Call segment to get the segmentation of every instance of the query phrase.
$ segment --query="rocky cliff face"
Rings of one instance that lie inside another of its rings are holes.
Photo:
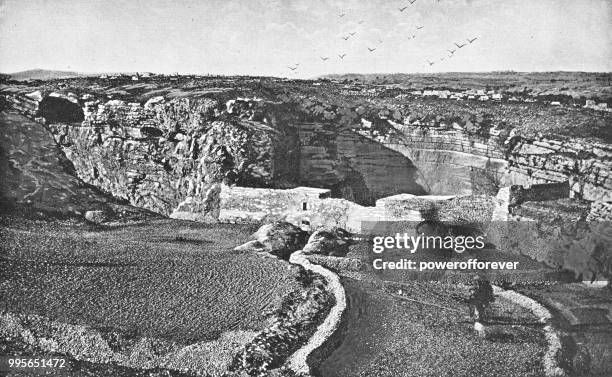
[[[560,182],[569,181],[571,193],[574,197],[591,201],[612,202],[612,149],[610,145],[579,140],[555,140],[543,138],[536,139],[520,137],[508,140],[508,151],[507,158],[509,167],[508,171],[509,181],[515,184],[523,184]]]
[[[324,106],[315,101],[294,96],[276,102],[206,94],[202,92],[177,93],[164,89],[163,96],[156,96],[154,90],[138,97],[134,102],[87,94],[31,92],[31,88],[3,88],[2,94],[10,107],[33,118],[47,121],[46,126],[73,165],[81,179],[131,203],[167,215],[181,216],[191,213],[196,220],[216,219],[218,212],[220,183],[236,184],[240,186],[286,188],[304,185],[331,189],[333,194],[363,204],[372,204],[376,199],[400,193],[423,194],[482,194],[495,195],[500,186],[569,181],[572,195],[589,201],[612,202],[612,147],[602,143],[528,136],[523,136],[507,128],[497,129],[487,117],[448,119],[428,116],[419,118],[401,111]],[[142,91],[142,85],[133,85],[133,90]]]
[[[488,135],[472,135],[460,128],[452,130],[446,129],[426,128],[389,122],[390,130],[382,134],[363,129],[360,134],[369,137],[383,145],[404,155],[411,160],[419,171],[420,176],[425,177],[427,190],[433,194],[458,194],[485,193],[494,195],[499,187],[511,185],[522,185],[529,186],[533,184],[561,182],[570,182],[571,197],[593,201],[612,202],[612,147],[606,144],[581,140],[572,140],[524,137],[510,133],[506,135],[495,129],[491,129]]]
[[[358,132],[364,136],[373,138],[382,145],[407,157],[416,167],[428,194],[442,195],[455,194],[459,195],[480,194],[490,194],[494,195],[499,187],[505,185],[505,174],[508,164],[505,158],[497,136],[485,137],[469,135],[461,130],[454,130],[427,128],[401,124],[389,120],[389,129],[383,132],[370,129],[365,129]]]
[[[65,97],[46,97],[31,101],[27,96],[8,98],[19,111],[23,108],[30,110],[29,115],[43,115],[48,122],[47,128],[72,164],[81,179],[117,197],[126,199],[134,205],[167,215],[177,211],[200,213],[204,221],[218,213],[219,189],[218,184],[223,182],[249,186],[272,186],[276,176],[275,158],[282,159],[283,155],[274,149],[282,143],[278,132],[264,123],[236,117],[226,113],[219,116],[221,105],[210,98],[183,98],[168,100],[157,96],[143,104],[120,101],[84,101],[81,114],[82,122],[76,124],[78,111],[66,112],[72,101]],[[68,114],[70,119],[58,118],[55,114]],[[53,102],[46,98],[57,98]]]
[[[271,186],[275,177],[274,157],[280,157],[274,147],[281,142],[276,131],[264,124],[233,117],[213,117],[219,104],[209,99],[181,99],[166,101],[162,98],[154,98],[142,106],[136,103],[128,104],[118,101],[96,104],[86,104],[85,121],[79,126],[53,123],[49,128],[81,176],[87,181],[117,196],[124,197],[137,206],[148,208],[167,215],[176,211],[209,214],[214,218],[218,210],[219,182],[233,183],[248,186]]]
[[[303,123],[297,125],[300,143],[300,181],[316,186],[330,188],[334,197],[341,197],[365,205],[373,205],[377,199],[401,193],[410,193],[420,195],[428,193],[425,180],[411,160],[404,155],[380,143],[363,136],[349,129],[338,128],[331,124],[317,123]]]

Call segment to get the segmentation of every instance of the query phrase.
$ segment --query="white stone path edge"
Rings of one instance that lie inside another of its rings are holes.
[[[505,298],[514,303],[530,310],[534,315],[538,317],[540,322],[546,325],[543,328],[548,345],[548,348],[543,358],[543,364],[546,377],[556,377],[565,376],[564,370],[558,366],[556,355],[561,350],[561,344],[559,336],[549,322],[552,317],[551,313],[543,306],[536,301],[526,296],[511,290],[505,290],[498,286],[494,286],[494,293],[499,296]]]
[[[301,250],[291,255],[289,261],[302,266],[306,269],[321,275],[327,280],[328,288],[334,295],[335,303],[324,322],[319,326],[307,343],[290,356],[287,362],[288,367],[299,375],[310,375],[310,369],[307,363],[307,358],[313,351],[321,346],[334,332],[338,328],[343,313],[347,305],[345,291],[338,276],[331,271],[321,266],[311,263],[303,255]],[[543,306],[536,301],[526,296],[511,290],[506,290],[494,285],[495,294],[530,310],[544,325],[544,332],[548,344],[548,348],[543,358],[543,366],[547,377],[556,377],[565,376],[564,370],[558,366],[556,355],[561,350],[561,344],[559,336],[549,322],[552,317],[551,313]]]
[[[310,369],[307,363],[307,358],[314,350],[318,348],[333,334],[340,324],[341,317],[347,306],[345,291],[338,276],[331,271],[321,266],[312,263],[305,258],[301,250],[291,254],[289,261],[292,263],[298,264],[307,269],[324,277],[327,283],[327,289],[333,293],[335,300],[335,304],[330,311],[323,323],[319,325],[316,331],[311,337],[306,344],[289,357],[287,364],[289,368],[299,375],[310,375]]]

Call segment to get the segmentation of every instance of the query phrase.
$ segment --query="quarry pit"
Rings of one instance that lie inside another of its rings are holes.
[[[53,209],[82,219],[89,210],[99,210],[111,219],[127,207],[142,211],[135,216],[160,216],[206,223],[257,224],[281,220],[309,229],[339,227],[360,234],[367,233],[367,223],[391,221],[422,221],[434,209],[439,219],[455,221],[498,221],[539,219],[551,215],[559,218],[596,221],[612,221],[612,148],[609,140],[586,130],[582,138],[568,133],[531,132],[529,128],[538,123],[544,132],[548,123],[567,122],[568,114],[543,108],[538,104],[495,104],[449,103],[431,100],[388,97],[375,101],[341,95],[340,85],[329,83],[319,92],[303,84],[256,80],[241,87],[232,81],[153,81],[134,82],[86,79],[1,85],[2,107],[12,122],[24,116],[52,140],[61,157],[61,166],[84,183],[80,187],[93,200]],[[61,183],[45,186],[14,169],[4,169],[28,184],[17,190],[3,190],[8,199],[34,206]],[[344,275],[342,279],[352,302],[371,301],[398,307],[395,296],[376,297],[380,287],[365,288]],[[610,116],[572,108],[570,117],[579,121],[610,124]],[[556,269],[567,262],[549,250],[525,255]],[[546,114],[543,118],[513,120],[507,115],[513,113]],[[321,363],[321,370],[335,371],[338,365],[333,357]],[[351,312],[349,323],[359,323],[363,319]],[[100,198],[117,198],[117,203]],[[349,336],[360,338],[352,329]]]

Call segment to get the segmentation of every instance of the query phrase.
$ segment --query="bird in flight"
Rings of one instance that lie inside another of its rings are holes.
[[[416,0],[408,0],[410,4],[412,4],[416,2]]]
[[[372,48],[368,47],[368,49],[371,53],[372,52],[376,50],[376,48]]]
[[[405,10],[409,7],[405,6],[401,8],[398,8],[400,12],[404,12],[404,10]]]
[[[416,29],[419,30],[424,28],[424,26],[416,26]]]
[[[320,57],[322,61],[327,61],[329,58],[330,57]]]
[[[436,63],[428,60],[429,65],[431,66],[435,64]]]
[[[298,67],[297,66],[295,67],[288,66],[289,69],[293,71],[295,71]]]
[[[413,34],[411,38],[414,39],[416,38],[416,35]]]
[[[351,36],[353,36],[357,33],[355,32],[349,32],[350,37]]]
[[[346,52],[345,54],[340,54],[338,55],[340,59],[342,59],[346,56]]]
[[[452,56],[455,52],[457,50],[447,50],[451,55]]]
[[[341,38],[345,40],[345,41],[349,39],[350,36],[346,35],[348,36],[344,36]]]
[[[465,46],[467,44],[460,44],[462,45],[455,43],[457,42],[453,43],[459,48],[461,48]]]
[[[343,13],[338,16],[341,18],[345,16],[347,14]]]
[[[363,24],[364,22],[364,20],[361,20],[357,23],[359,24]]]
[[[479,37],[474,37],[473,39],[469,39],[468,37],[467,41],[471,44]]]

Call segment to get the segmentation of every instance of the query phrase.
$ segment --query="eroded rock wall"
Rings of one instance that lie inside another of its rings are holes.
[[[200,213],[199,221],[214,220],[218,216],[219,196],[219,182],[225,182],[256,186],[270,186],[274,180],[274,156],[279,157],[273,148],[280,143],[277,132],[264,124],[239,118],[214,116],[219,106],[215,101],[207,98],[166,100],[162,98],[153,98],[143,105],[115,100],[105,102],[93,101],[84,103],[84,120],[80,123],[51,123],[46,126],[74,166],[79,178],[115,196],[129,200],[133,205],[149,209],[165,215],[170,215],[176,211]]]
[[[507,159],[509,164],[509,181],[513,184],[529,185],[535,183],[548,183],[569,181],[572,196],[590,201],[597,201],[612,202],[612,146],[606,144],[576,140],[554,140],[542,138],[537,140],[518,137],[514,140],[509,140],[509,147]]]
[[[360,131],[360,134],[371,138],[387,148],[406,156],[418,170],[418,174],[427,192],[434,195],[451,195],[490,194],[494,195],[499,187],[504,186],[508,163],[496,137],[487,138],[472,136],[457,130],[439,130],[399,124],[390,122],[391,131],[384,134],[373,133],[367,129]]]
[[[544,138],[535,139],[514,135],[504,139],[494,130],[487,136],[470,135],[462,129],[452,130],[426,128],[390,122],[391,131],[381,135],[363,129],[360,134],[373,139],[381,144],[406,156],[414,164],[425,181],[429,194],[484,194],[495,195],[497,189],[510,185],[530,186],[534,184],[569,182],[571,197],[592,201],[612,202],[612,146],[606,144],[581,140],[556,140]]]
[[[334,118],[320,119],[293,103],[273,102],[251,99],[221,100],[213,95],[167,96],[149,96],[142,102],[129,102],[68,93],[59,95],[3,89],[4,100],[12,108],[33,118],[40,117],[42,103],[48,117],[57,114],[56,108],[70,108],[70,119],[56,118],[46,126],[83,180],[131,203],[167,215],[183,216],[193,212],[195,220],[216,219],[220,213],[220,182],[250,187],[291,188],[299,185],[331,189],[332,196],[347,199],[363,205],[373,205],[377,199],[401,193],[445,195],[495,195],[500,187],[516,184],[528,186],[538,183],[569,182],[570,196],[605,203],[612,202],[612,146],[594,142],[526,137],[492,127],[485,133],[475,133],[456,123],[451,126],[442,122],[434,126],[415,124],[399,115],[392,119],[380,115],[364,114],[360,124],[352,115],[344,121]],[[76,103],[81,107],[83,122],[78,122],[81,113],[74,109]]]
[[[341,197],[365,205],[373,205],[377,199],[401,193],[409,193],[419,195],[427,194],[425,180],[411,160],[404,155],[349,129],[339,128],[331,124],[311,123],[297,124],[300,143],[300,182],[331,189],[333,197]]]

